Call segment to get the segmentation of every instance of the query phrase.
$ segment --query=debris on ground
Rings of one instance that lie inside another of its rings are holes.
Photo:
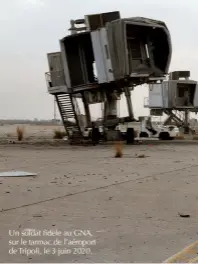
[[[189,214],[184,214],[178,213],[180,217],[187,218],[191,217],[190,216]]]
[[[43,217],[43,216],[39,214],[35,214],[35,215],[32,216],[34,217]]]
[[[10,171],[8,172],[0,172],[0,177],[25,177],[32,176],[36,176],[39,174],[27,172],[21,171]]]
[[[138,155],[137,153],[135,156],[137,158],[146,158],[147,156],[143,154]]]

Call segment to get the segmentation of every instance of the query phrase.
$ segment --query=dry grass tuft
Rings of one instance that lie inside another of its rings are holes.
[[[123,155],[123,146],[122,142],[116,142],[115,147],[115,158],[121,158]]]
[[[24,137],[25,130],[24,127],[17,126],[16,130],[17,136],[18,141],[22,141]]]
[[[180,134],[176,136],[175,139],[180,140],[184,140],[185,139],[184,134]]]
[[[198,140],[198,135],[193,135],[193,139],[192,137],[193,140]]]
[[[58,130],[54,130],[54,134],[53,138],[56,139],[62,139],[66,136],[66,132],[64,131]]]

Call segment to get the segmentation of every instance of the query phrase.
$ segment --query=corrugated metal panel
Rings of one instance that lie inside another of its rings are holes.
[[[198,108],[198,85],[197,83],[194,97],[194,103],[193,103],[195,108]]]
[[[113,71],[112,68],[112,64],[110,55],[108,42],[107,37],[107,33],[105,28],[101,28],[100,31],[100,36],[102,45],[102,49],[104,57],[104,62],[106,71],[107,81],[109,82],[114,81]]]
[[[65,79],[64,74],[62,61],[61,54],[60,52],[56,52],[54,53],[49,53],[47,54],[49,66],[50,71],[51,75],[51,79],[52,85],[53,87],[60,86],[64,85],[65,83]]]
[[[150,84],[149,87],[149,106],[152,107],[162,108],[163,106],[163,99],[162,88],[162,84]]]
[[[169,85],[169,89],[168,100],[168,106],[169,108],[173,108],[176,107],[176,81],[168,81]]]
[[[122,79],[127,73],[128,67],[126,59],[126,47],[125,43],[126,39],[124,33],[124,21],[122,20],[117,20],[107,24],[106,29],[107,27],[107,34],[111,59],[113,69],[114,79],[117,80]]]
[[[104,83],[108,81],[107,78],[106,70],[106,66],[104,62],[104,57],[103,52],[102,45],[100,37],[100,30],[96,30],[96,31],[91,32],[91,37],[93,49],[95,60],[96,67],[97,73],[98,82],[100,83]]]
[[[66,52],[64,44],[64,40],[60,40],[61,55],[63,64],[64,73],[65,77],[66,85],[68,88],[71,88],[71,83],[69,71],[68,67],[67,58]]]
[[[169,108],[169,96],[168,98],[169,94],[169,83],[170,82],[166,81],[162,83],[162,90],[163,104],[164,108]]]
[[[102,13],[100,14],[86,15],[85,18],[88,29],[92,31],[100,28],[104,27],[107,22],[110,22],[114,20],[120,19],[120,12],[118,11],[114,11],[112,12]]]

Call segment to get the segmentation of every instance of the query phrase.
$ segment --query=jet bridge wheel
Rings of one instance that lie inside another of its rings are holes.
[[[169,140],[170,138],[170,136],[168,132],[161,132],[159,135],[159,139],[162,140]]]

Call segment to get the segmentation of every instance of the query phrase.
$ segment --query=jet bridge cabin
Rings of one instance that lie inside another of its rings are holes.
[[[198,88],[197,81],[189,80],[189,76],[184,79],[172,79],[171,76],[172,72],[170,75],[170,79],[161,83],[151,84],[149,86],[149,102],[147,106],[147,107],[151,108],[162,109],[176,109],[180,110],[189,109],[193,109],[198,107]]]
[[[168,71],[172,52],[170,34],[164,22],[139,17],[124,19],[120,18],[119,11],[109,13],[85,16],[85,20],[80,21],[85,24],[82,30],[77,33],[72,34],[60,40],[61,52],[66,83],[68,88],[75,92],[90,88],[95,88],[103,86],[107,87],[107,83],[123,87],[146,82],[153,78],[162,78]]]

